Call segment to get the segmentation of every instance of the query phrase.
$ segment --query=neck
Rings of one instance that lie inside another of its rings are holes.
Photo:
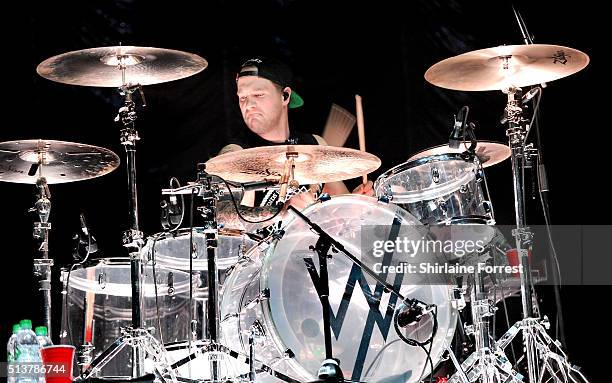
[[[289,132],[288,117],[287,113],[283,113],[279,119],[278,123],[272,129],[267,132],[261,134],[260,137],[268,141],[277,143],[281,143],[286,141],[289,137]]]

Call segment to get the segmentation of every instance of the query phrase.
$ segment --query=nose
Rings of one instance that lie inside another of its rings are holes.
[[[251,109],[256,106],[256,101],[254,97],[247,97],[246,99],[245,106],[247,110]]]

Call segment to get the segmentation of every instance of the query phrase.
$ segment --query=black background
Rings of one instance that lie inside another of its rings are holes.
[[[354,112],[354,94],[363,96],[368,151],[381,157],[383,164],[373,178],[422,149],[447,142],[454,115],[462,105],[470,105],[470,119],[478,124],[477,138],[505,142],[505,132],[499,121],[507,98],[500,92],[461,92],[437,88],[423,80],[424,71],[438,61],[467,51],[523,41],[509,1],[314,2],[310,1],[259,1],[155,2],[153,1],[25,2],[4,13],[2,66],[3,116],[0,141],[41,138],[85,143],[111,149],[121,157],[122,167],[102,178],[51,187],[53,198],[50,256],[54,259],[54,316],[56,342],[60,318],[59,267],[71,263],[71,237],[79,228],[78,214],[83,211],[105,257],[127,256],[120,244],[120,234],[127,226],[127,193],[123,151],[113,119],[121,101],[113,88],[90,88],[53,83],[38,76],[34,69],[44,59],[67,51],[122,44],[176,49],[197,53],[209,61],[208,69],[188,79],[145,87],[148,107],[139,111],[138,178],[141,229],[148,235],[160,231],[159,216],[160,191],[174,175],[184,182],[194,178],[196,164],[214,156],[230,136],[245,128],[236,103],[234,75],[240,61],[254,54],[277,55],[293,67],[296,77],[296,89],[305,100],[305,107],[290,112],[291,128],[321,134],[332,101]],[[550,183],[553,224],[606,224],[607,194],[609,131],[604,49],[607,22],[595,3],[534,1],[516,3],[537,43],[569,46],[587,53],[592,61],[583,71],[548,84],[542,102],[542,145]],[[35,248],[31,235],[33,217],[25,212],[34,203],[34,189],[31,185],[1,183],[2,211],[1,229],[3,290],[0,343],[5,344],[12,322],[31,317],[37,326],[41,322],[41,305],[30,267]],[[606,286],[567,286],[562,292],[566,321],[566,345],[571,359],[593,378],[604,375],[597,352],[605,347],[603,336],[607,331],[606,309],[610,288]],[[510,166],[508,161],[486,170],[498,223],[512,224],[514,220]],[[529,191],[528,223],[543,224],[540,207]],[[554,299],[548,288],[540,292],[545,313],[555,318]],[[346,146],[358,148],[355,131]],[[352,188],[358,180],[347,181]]]

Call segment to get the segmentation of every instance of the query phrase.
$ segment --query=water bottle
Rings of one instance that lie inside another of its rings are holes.
[[[15,352],[17,333],[18,333],[20,329],[20,325],[18,324],[14,324],[13,327],[12,334],[7,344],[7,362],[14,362],[16,359]]]
[[[35,334],[32,330],[32,324],[30,320],[22,320],[20,323],[20,328],[16,338],[16,361],[19,365],[41,363],[40,348],[39,342]],[[22,375],[16,375],[16,382],[21,383],[39,383],[39,379],[34,375]]]
[[[41,349],[48,346],[52,346],[53,344],[51,340],[48,336],[48,332],[46,326],[39,326],[34,329]]]
[[[14,324],[13,327],[12,335],[7,343],[7,363],[13,363],[17,360],[16,354],[16,342],[17,334],[20,329],[20,324]],[[12,383],[16,382],[16,376],[8,376],[7,381],[8,383]]]

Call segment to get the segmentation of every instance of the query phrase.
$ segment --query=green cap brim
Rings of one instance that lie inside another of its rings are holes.
[[[290,101],[288,105],[289,108],[296,108],[301,107],[304,103],[303,99],[294,91],[291,92]]]

